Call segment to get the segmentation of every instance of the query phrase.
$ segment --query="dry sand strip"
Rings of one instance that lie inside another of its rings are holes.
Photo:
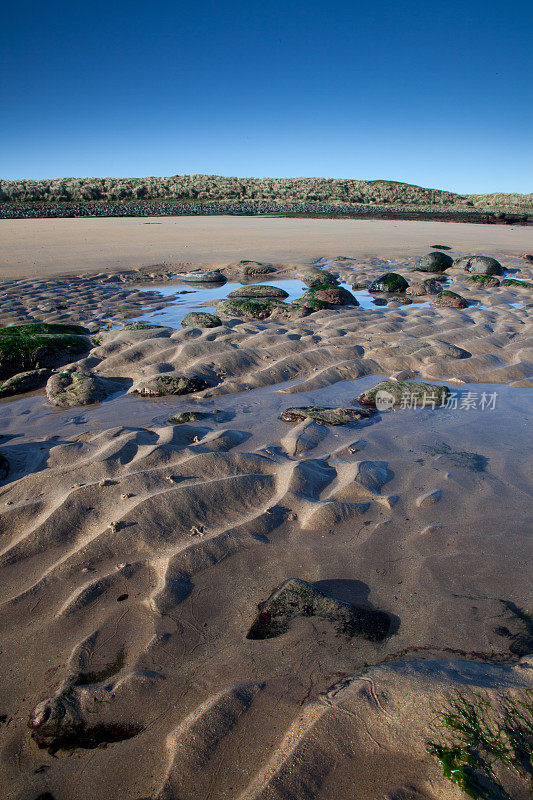
[[[44,277],[98,270],[113,270],[157,264],[222,264],[241,259],[255,259],[292,264],[332,254],[359,257],[378,254],[384,258],[420,256],[436,243],[448,244],[456,251],[516,255],[533,251],[533,227],[410,221],[314,219],[272,219],[261,217],[216,217],[205,217],[0,220],[0,278]]]

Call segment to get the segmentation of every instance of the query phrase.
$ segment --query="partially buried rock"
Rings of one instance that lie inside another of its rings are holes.
[[[440,282],[430,278],[423,281],[410,284],[406,290],[406,294],[409,296],[421,296],[438,294],[442,289]]]
[[[225,283],[227,279],[219,270],[203,270],[197,269],[186,274],[181,277],[181,281],[192,283]]]
[[[8,476],[10,469],[9,462],[7,458],[0,452],[0,481],[5,480]]]
[[[347,290],[340,286],[328,285],[321,286],[312,289],[303,295],[302,300],[316,300],[334,306],[347,306],[349,305],[358,306],[359,304],[356,298]]]
[[[469,304],[467,300],[458,294],[450,290],[444,290],[438,294],[433,301],[433,305],[441,307],[445,307],[459,309],[467,308]]]
[[[327,425],[341,425],[353,423],[365,418],[371,417],[374,412],[368,409],[361,408],[357,409],[312,407],[292,407],[283,411],[279,418],[283,421],[292,424],[307,419],[312,419],[319,423]]]
[[[44,386],[51,373],[49,369],[43,368],[19,373],[0,383],[0,397],[4,397],[36,390]]]
[[[270,265],[255,261],[245,260],[241,260],[238,265],[242,270],[243,276],[246,278],[251,278],[257,275],[269,274],[275,272],[274,268]]]
[[[275,286],[261,285],[250,285],[246,286],[243,286],[229,293],[228,297],[232,299],[237,298],[274,298],[283,299],[289,296],[287,291]]]
[[[203,378],[195,376],[189,376],[172,373],[170,374],[161,374],[135,387],[132,392],[143,395],[152,396],[183,395],[201,391],[211,387]]]
[[[311,268],[305,274],[302,279],[305,284],[310,288],[315,288],[324,285],[336,285],[338,281],[336,277],[329,271],[316,268]]]
[[[120,329],[123,331],[127,331],[150,330],[154,329],[165,330],[173,330],[167,326],[145,322],[134,322],[127,324]]]
[[[530,282],[513,279],[504,279],[501,283],[502,286],[513,286],[519,288],[530,289],[532,285]]]
[[[20,373],[36,369],[56,367],[88,352],[92,346],[88,329],[79,325],[42,323],[31,323],[0,328],[0,378],[7,378]]]
[[[388,272],[381,276],[371,284],[368,290],[370,292],[377,292],[398,293],[405,292],[409,285],[407,281],[399,274],[392,272]]]
[[[288,304],[275,299],[253,299],[237,298],[223,301],[217,305],[217,311],[227,316],[248,319],[265,319],[270,318],[274,319],[297,318],[305,316],[309,311],[303,306],[296,304]]]
[[[211,328],[218,327],[223,324],[221,320],[218,316],[204,312],[189,312],[184,318],[181,323],[182,327]]]
[[[52,375],[46,385],[47,400],[53,405],[61,407],[69,407],[87,405],[102,401],[108,394],[117,389],[117,385],[90,372],[76,367],[70,367]]]
[[[293,579],[284,582],[276,588],[265,602],[260,604],[258,613],[246,637],[252,640],[262,640],[276,637],[288,631],[292,620],[298,617],[317,617],[329,620],[335,625],[338,633],[350,637],[358,635],[375,642],[382,641],[389,633],[391,622],[390,618],[385,612],[341,601],[329,596],[303,580]]]
[[[459,269],[463,269],[473,274],[486,275],[499,275],[503,274],[504,270],[501,264],[494,258],[486,256],[469,256],[457,259],[453,262],[453,266]]]
[[[483,288],[492,288],[500,286],[500,281],[495,277],[488,275],[484,275],[474,274],[465,279],[469,283],[479,286]]]
[[[396,407],[436,406],[437,407],[443,405],[450,394],[449,387],[425,383],[383,380],[379,383],[359,396],[357,400],[361,405],[380,410]]]
[[[208,417],[209,415],[208,413],[195,411],[187,411],[176,414],[169,419],[169,423],[177,425],[185,424],[191,422],[199,421]]]
[[[451,267],[453,264],[453,259],[445,253],[438,251],[432,252],[418,259],[415,265],[415,269],[421,271],[435,273],[440,273]]]

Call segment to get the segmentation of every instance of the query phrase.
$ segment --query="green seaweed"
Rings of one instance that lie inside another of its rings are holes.
[[[508,278],[501,281],[501,286],[515,286],[521,288],[531,288],[532,284],[529,282]]]
[[[490,286],[499,286],[500,284],[499,280],[493,276],[488,275],[474,274],[466,278],[466,282],[476,284],[483,286],[487,284]]]

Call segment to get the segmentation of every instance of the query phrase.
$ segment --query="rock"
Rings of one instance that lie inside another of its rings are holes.
[[[322,407],[292,407],[283,411],[279,418],[283,421],[292,424],[307,419],[311,419],[322,424],[329,425],[339,425],[350,424],[359,420],[372,416],[374,412],[367,409],[324,408]]]
[[[368,290],[373,281],[366,279],[360,279],[362,280],[357,280],[352,284],[351,288],[355,291]]]
[[[181,323],[182,327],[211,328],[217,327],[223,324],[221,320],[218,316],[204,312],[189,312],[183,319]]]
[[[310,617],[315,616],[330,620],[334,623],[339,633],[350,637],[359,635],[371,641],[378,642],[383,640],[389,632],[391,623],[389,616],[384,612],[362,606],[358,606],[333,598],[306,582],[298,579],[292,579],[284,582],[276,588],[266,601],[259,606],[259,611],[247,635],[247,639],[258,640],[268,639],[281,635],[289,629],[291,621],[297,617]]]
[[[436,407],[441,406],[450,394],[449,387],[425,383],[383,380],[379,383],[359,396],[356,400],[362,405],[381,410],[401,406],[407,400],[407,407],[415,407],[415,400],[417,408],[424,405],[431,406],[434,401]]]
[[[143,395],[152,396],[181,395],[202,391],[211,387],[204,379],[196,376],[190,376],[173,373],[161,374],[135,387],[132,392]]]
[[[504,270],[501,264],[494,258],[486,256],[468,256],[457,259],[453,262],[453,266],[459,269],[463,269],[470,273],[482,275],[499,275],[503,274]]]
[[[339,286],[328,285],[317,288],[313,288],[308,292],[303,295],[302,300],[317,300],[334,306],[337,305],[342,306],[351,305],[358,306],[359,304],[356,298],[347,290]]]
[[[242,273],[245,278],[250,278],[259,275],[269,274],[275,272],[275,269],[270,265],[255,261],[243,260],[238,263],[237,266],[242,268]]]
[[[409,285],[407,281],[400,275],[396,273],[390,272],[384,274],[381,276],[371,284],[368,290],[370,292],[377,292],[400,293],[405,291]]]
[[[471,353],[469,351],[447,342],[439,339],[435,339],[428,342],[434,353],[440,356],[448,357],[456,359],[461,359],[471,357]]]
[[[51,373],[50,369],[44,368],[19,373],[9,378],[0,384],[0,397],[4,397],[31,391],[38,389],[44,386]]]
[[[415,267],[416,270],[425,272],[438,273],[442,272],[451,267],[454,263],[452,258],[445,253],[438,251],[432,252],[422,257],[416,262]]]
[[[529,281],[522,281],[514,279],[504,279],[501,283],[502,286],[513,286],[519,288],[531,289],[532,285]]]
[[[10,469],[9,462],[7,458],[0,452],[0,481],[4,481],[8,476]]]
[[[388,301],[388,305],[408,305],[413,303],[412,298],[400,295],[395,295],[394,298]]]
[[[416,503],[417,507],[421,507],[435,504],[441,500],[442,494],[441,490],[437,489],[438,490],[429,491],[423,494],[416,499]]]
[[[228,298],[232,299],[237,298],[276,298],[283,299],[289,296],[287,292],[284,290],[275,286],[261,285],[247,285],[239,288],[229,293]]]
[[[385,298],[373,298],[372,303],[377,306],[385,306],[388,304],[388,300]]]
[[[169,419],[169,423],[176,425],[179,425],[191,422],[199,421],[208,417],[209,415],[208,413],[195,411],[188,411],[179,413],[173,416]]]
[[[406,295],[411,296],[418,296],[438,294],[442,289],[440,283],[434,279],[427,279],[421,282],[415,282],[409,285],[406,291]]]
[[[128,324],[127,324],[120,329],[123,331],[130,331],[147,330],[158,329],[162,330],[166,329],[171,331],[173,329],[166,326],[144,322],[133,322]]]
[[[466,282],[486,288],[492,288],[496,287],[500,285],[500,281],[495,277],[487,275],[482,275],[476,274],[470,276],[466,278]]]
[[[61,407],[70,407],[90,404],[102,401],[108,394],[117,389],[117,385],[90,372],[76,367],[70,367],[60,372],[54,373],[49,379],[46,385],[46,393],[48,401],[53,405]]]
[[[205,270],[197,269],[186,274],[181,277],[182,282],[197,283],[225,283],[227,280],[225,276],[218,270]]]
[[[439,244],[435,245],[431,245],[432,250],[443,250],[447,251],[452,249],[451,247],[444,245]]]
[[[523,254],[523,258],[531,263],[533,263],[533,254]]]
[[[326,285],[329,286],[336,285],[338,282],[336,277],[329,271],[316,268],[311,268],[305,274],[302,279],[305,284],[311,289]]]
[[[448,290],[444,290],[438,294],[433,301],[433,305],[444,307],[460,309],[466,308],[469,304],[467,300],[455,292]]]
[[[88,329],[81,326],[44,323],[29,323],[31,324],[16,325],[0,328],[0,378],[8,378],[26,371],[42,368],[56,367],[84,354],[90,350],[92,346]]]
[[[297,304],[287,304],[275,299],[256,300],[255,299],[228,299],[218,304],[217,311],[225,315],[230,316],[248,319],[262,319],[271,318],[275,319],[296,318],[304,316],[309,312],[304,306]]]

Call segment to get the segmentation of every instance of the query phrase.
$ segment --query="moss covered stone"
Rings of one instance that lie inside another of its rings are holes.
[[[54,373],[49,379],[46,385],[46,393],[49,403],[55,406],[66,408],[70,407],[88,405],[102,401],[109,394],[114,390],[118,390],[119,386],[86,370],[75,367],[70,367],[64,370]]]
[[[494,258],[487,256],[468,256],[457,259],[453,263],[454,268],[462,269],[473,274],[488,275],[502,275],[504,270],[501,264]]]
[[[336,285],[338,282],[336,277],[329,271],[316,268],[312,268],[306,272],[302,279],[305,284],[310,288],[316,288],[322,285]]]
[[[0,378],[7,378],[22,372],[41,368],[58,366],[76,357],[86,353],[91,349],[92,343],[88,336],[89,330],[81,326],[41,323],[36,323],[5,327],[0,329]]]
[[[308,419],[312,419],[319,423],[327,425],[342,425],[356,422],[361,419],[370,417],[374,412],[368,409],[357,409],[314,407],[291,407],[284,410],[280,416],[281,420],[287,423],[292,424]]]
[[[513,286],[519,288],[523,288],[530,289],[533,285],[529,282],[525,281],[521,281],[514,279],[504,279],[501,283],[502,286]]]
[[[369,288],[369,292],[377,292],[400,293],[405,292],[409,285],[406,279],[394,272],[389,272],[382,275],[371,284]]]
[[[290,304],[274,299],[254,299],[237,298],[225,300],[218,304],[217,310],[224,315],[247,319],[264,319],[271,318],[275,319],[296,318],[304,316],[308,311],[304,306],[296,303]]]
[[[303,295],[302,301],[311,300],[320,301],[332,306],[344,306],[349,305],[358,306],[359,304],[356,298],[347,290],[342,287],[333,285],[326,284],[316,286]]]
[[[487,275],[482,275],[474,274],[476,275],[471,275],[465,280],[469,283],[480,286],[484,288],[491,288],[500,286],[500,281],[495,277]]]
[[[228,298],[233,299],[237,298],[254,299],[273,298],[280,299],[284,299],[288,297],[288,292],[276,286],[262,285],[249,285],[240,287],[229,294]]]
[[[221,320],[218,316],[204,312],[191,312],[185,316],[181,323],[182,327],[211,328],[218,327],[223,324]]]
[[[381,409],[390,408],[404,405],[415,406],[415,400],[418,407],[424,405],[428,406],[435,402],[435,407],[442,405],[451,393],[447,386],[439,386],[434,384],[413,382],[384,380],[379,383],[359,396],[357,400],[361,405]],[[405,402],[408,397],[409,403]]]
[[[237,264],[242,270],[243,278],[252,278],[257,275],[269,274],[275,272],[274,268],[270,265],[255,261],[246,260],[242,260]]]
[[[4,397],[36,390],[44,386],[51,374],[49,369],[43,368],[19,373],[0,383],[0,397]]]
[[[132,389],[134,393],[151,396],[183,395],[201,391],[210,387],[206,380],[197,376],[191,376],[176,374],[161,374]]]
[[[421,271],[439,273],[453,266],[453,259],[444,252],[436,251],[421,257],[415,264],[415,269]]]
[[[191,422],[199,421],[208,417],[209,415],[208,413],[196,411],[187,411],[176,414],[169,419],[169,423],[177,425],[185,424]]]
[[[172,329],[162,325],[144,322],[134,322],[128,324],[124,326],[121,330],[126,331],[130,331],[146,330],[157,329],[162,330],[166,329],[171,331]]]

